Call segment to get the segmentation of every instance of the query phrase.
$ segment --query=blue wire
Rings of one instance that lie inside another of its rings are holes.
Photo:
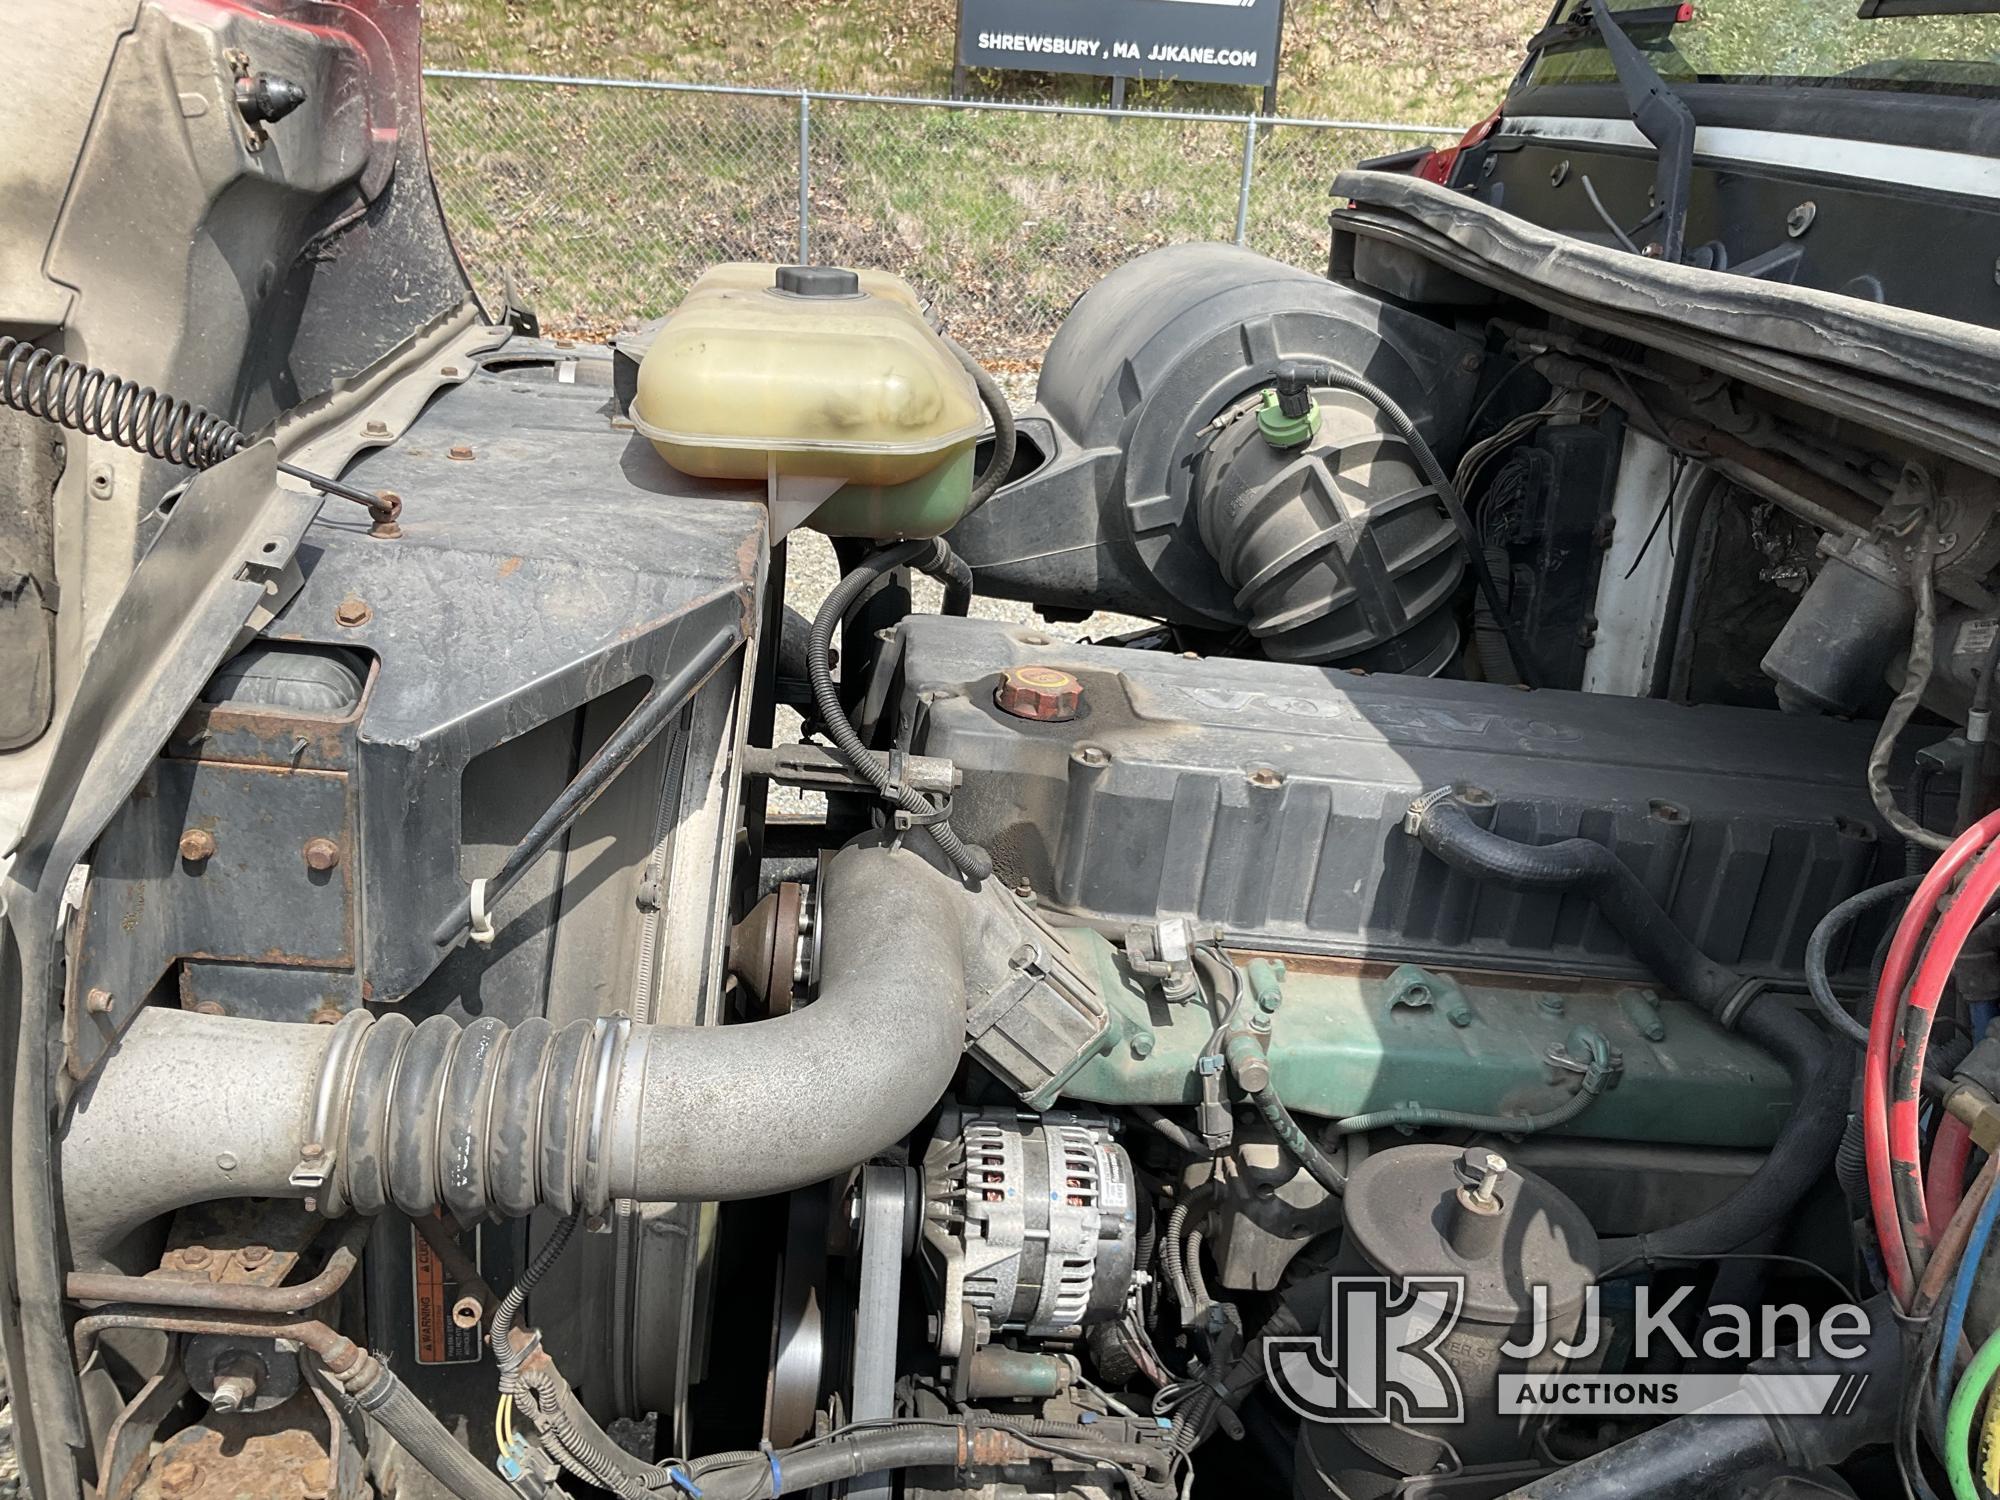
[[[1936,1385],[1939,1413],[1948,1408],[1958,1349],[1973,1283],[2000,1214],[2000,1189],[1988,1193],[1966,1244],[1957,1271],[1938,1354]]]
[[[2000,1017],[2000,1006],[1991,1001],[1978,1001],[1969,1006],[1974,1042],[1983,1039],[1996,1017]]]

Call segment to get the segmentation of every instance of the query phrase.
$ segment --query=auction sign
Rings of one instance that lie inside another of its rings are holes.
[[[1169,79],[1275,88],[1283,18],[1283,0],[959,0],[957,67],[1073,73],[1124,79]]]

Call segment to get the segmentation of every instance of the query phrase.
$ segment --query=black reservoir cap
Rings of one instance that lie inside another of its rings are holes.
[[[859,275],[852,269],[828,266],[781,266],[776,270],[775,287],[779,292],[795,296],[817,298],[853,297],[860,295]]]

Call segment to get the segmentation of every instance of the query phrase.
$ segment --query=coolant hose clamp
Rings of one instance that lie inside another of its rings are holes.
[[[1750,977],[1745,979],[1714,1013],[1718,1024],[1727,1030],[1733,1030],[1749,1005],[1763,993],[1767,983],[1760,978]]]
[[[1406,835],[1420,838],[1425,821],[1431,810],[1441,802],[1453,795],[1454,788],[1448,784],[1424,793],[1411,802],[1406,810],[1402,826]]]
[[[496,930],[486,904],[487,878],[479,878],[471,881],[469,893],[469,913],[470,923],[468,936],[471,941],[482,946],[490,946],[496,938]]]

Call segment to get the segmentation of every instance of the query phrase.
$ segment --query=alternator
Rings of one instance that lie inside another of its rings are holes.
[[[1002,1110],[958,1111],[948,1106],[924,1159],[925,1241],[941,1295],[939,1350],[947,1359],[968,1356],[998,1333],[1012,1330],[1037,1339],[1074,1334],[1087,1324],[1108,1320],[1121,1313],[1133,1288],[1139,1206],[1129,1157],[1114,1140],[1108,1122],[1059,1111],[1038,1115]]]

